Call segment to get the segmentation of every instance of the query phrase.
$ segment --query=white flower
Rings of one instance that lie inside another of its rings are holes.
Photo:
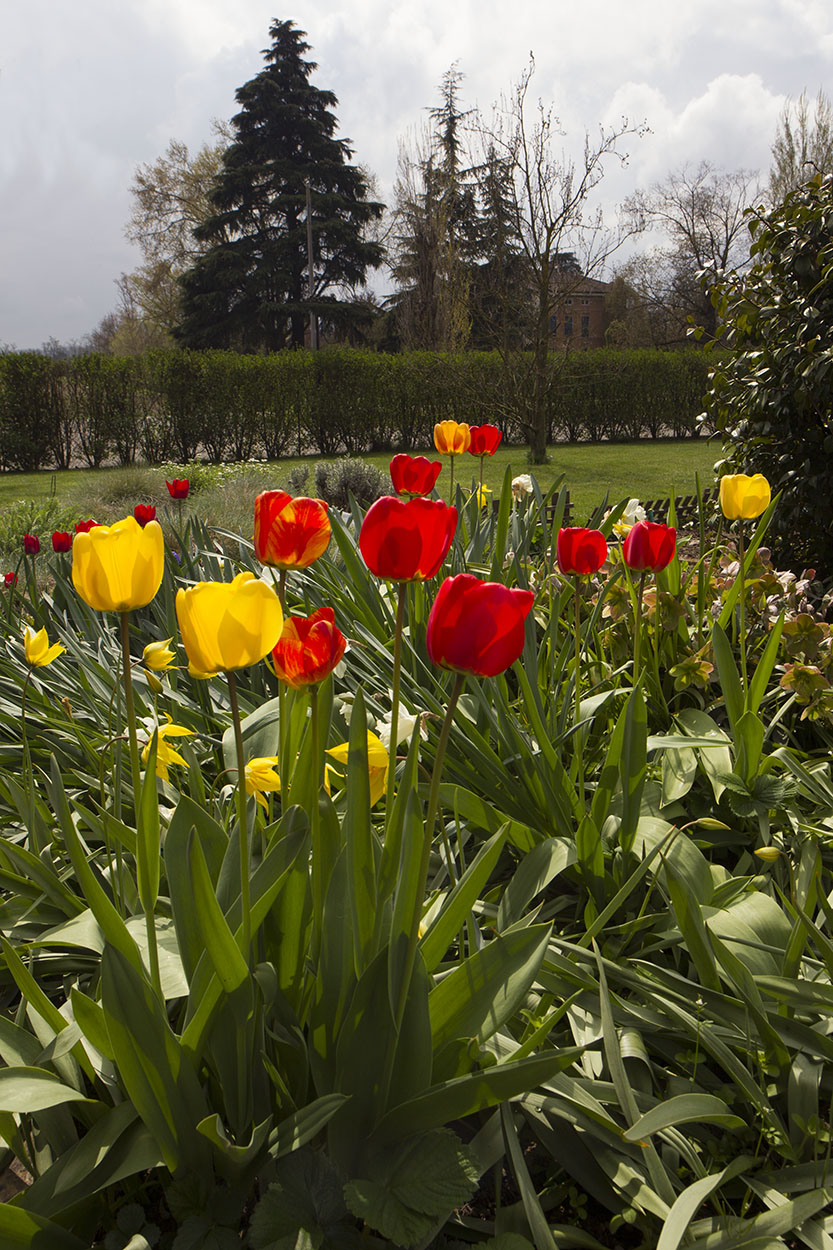
[[[400,707],[398,717],[396,744],[398,745],[410,739],[415,726],[420,719],[419,715],[413,715]],[[378,736],[386,748],[390,749],[392,718],[392,712],[382,721],[377,724]],[[427,732],[420,722],[420,736],[427,739]]]
[[[522,474],[512,480],[512,492],[514,500],[520,500],[525,496],[531,494],[533,490],[532,477],[528,474]]]
[[[646,520],[647,515],[645,510],[638,499],[630,498],[624,511],[619,519],[613,526],[614,532],[620,537],[625,537],[636,523]]]

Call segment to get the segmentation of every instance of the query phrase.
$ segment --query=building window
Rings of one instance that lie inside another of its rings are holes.
[[[566,302],[567,305],[572,305],[573,301],[572,298],[567,298],[565,302]]]
[[[573,326],[573,320],[572,315],[565,315],[564,322],[564,337],[567,338],[572,336]]]
[[[549,330],[551,334],[555,335],[557,331],[558,322],[557,321],[557,317],[553,315],[549,319]]]
[[[585,306],[589,304],[589,299],[587,298],[582,298],[582,305],[586,305]]]
[[[589,337],[590,319],[589,315],[583,315],[581,318],[581,337],[585,338]]]

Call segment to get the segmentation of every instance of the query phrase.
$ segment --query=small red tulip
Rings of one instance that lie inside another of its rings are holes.
[[[61,531],[57,531],[52,533],[52,543],[53,551],[57,553],[66,552],[70,551],[72,544],[72,537],[69,532]]]
[[[189,491],[189,481],[186,479],[178,479],[174,478],[173,481],[166,481],[167,488],[172,499],[184,499],[188,497]]]
[[[563,574],[586,575],[596,573],[607,558],[607,543],[602,533],[598,530],[581,527],[568,527],[560,529],[557,539],[557,561],[559,569]]]
[[[330,674],[342,659],[346,646],[346,640],[334,623],[334,613],[331,607],[322,607],[308,617],[289,617],[285,619],[281,635],[271,654],[276,674],[280,680],[297,689],[320,682]]]
[[[76,534],[81,533],[88,533],[93,528],[99,525],[97,521],[91,519],[89,520],[76,523],[74,527]]]
[[[14,585],[17,579],[15,572],[7,572],[4,576],[4,581],[6,588]]]
[[[395,581],[425,580],[434,577],[441,567],[450,547],[457,526],[457,509],[441,501],[419,497],[406,501],[386,495],[375,501],[364,518],[359,537],[359,548],[369,569],[378,577]]]
[[[489,424],[470,427],[471,439],[469,450],[471,454],[479,456],[487,455],[491,457],[495,454],[502,439],[502,433],[496,426]]]
[[[323,554],[329,544],[331,529],[327,504],[320,500],[304,497],[294,498],[286,492],[273,490],[260,493],[255,500],[254,521],[254,544],[256,557],[261,563],[282,569],[307,568]]]
[[[156,508],[152,505],[138,504],[134,509],[134,517],[143,529],[150,521],[156,520]]]
[[[524,643],[524,623],[533,605],[535,595],[530,591],[508,588],[500,583],[484,582],[470,574],[464,573],[444,580],[428,617],[426,641],[429,655],[435,664],[461,672],[482,676],[494,676],[511,666],[520,656]]]
[[[40,541],[38,537],[27,533],[24,537],[23,543],[24,547],[24,553],[27,555],[37,555],[40,551]]]
[[[627,566],[634,571],[650,571],[657,572],[667,567],[674,557],[676,538],[676,529],[664,524],[647,521],[638,522],[632,526],[622,545],[623,558]]]
[[[398,454],[391,459],[390,466],[391,480],[398,495],[419,496],[429,495],[434,488],[438,477],[442,469],[442,462],[430,461],[424,456],[415,457],[405,454]]]

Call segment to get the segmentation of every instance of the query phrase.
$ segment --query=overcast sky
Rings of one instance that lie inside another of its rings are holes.
[[[272,19],[291,19],[306,32],[318,68],[312,81],[338,95],[339,134],[352,140],[356,160],[377,173],[382,199],[390,198],[400,140],[437,101],[437,84],[453,61],[464,74],[461,103],[486,110],[518,77],[535,52],[534,95],[553,105],[570,140],[626,117],[649,125],[651,133],[632,142],[628,169],[609,173],[604,190],[609,203],[683,165],[708,160],[725,169],[768,169],[774,128],[787,98],[833,88],[833,3],[829,0],[524,0],[298,0],[279,11],[266,0],[2,0],[0,24],[0,344],[37,348],[52,335],[63,342],[83,337],[117,304],[116,278],[138,265],[139,253],[124,238],[134,169],[162,154],[173,137],[196,149],[211,137],[210,120],[235,114],[234,90],[261,70]]]

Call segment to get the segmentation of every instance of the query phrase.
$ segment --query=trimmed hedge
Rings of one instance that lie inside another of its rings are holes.
[[[446,419],[500,425],[507,442],[524,441],[514,387],[527,362],[520,356],[509,371],[497,352],[386,354],[334,346],[315,353],[302,351],[252,357],[225,351],[156,350],[132,359],[93,354],[55,362],[36,352],[14,352],[0,356],[0,467],[25,470],[79,463],[97,466],[110,459],[126,465],[139,458],[153,464],[172,458],[184,463],[200,454],[215,462],[278,458],[285,454],[356,455],[367,451],[431,446],[434,423]],[[549,442],[636,439],[666,435],[696,437],[709,371],[701,353],[604,349],[555,357],[550,394]]]

